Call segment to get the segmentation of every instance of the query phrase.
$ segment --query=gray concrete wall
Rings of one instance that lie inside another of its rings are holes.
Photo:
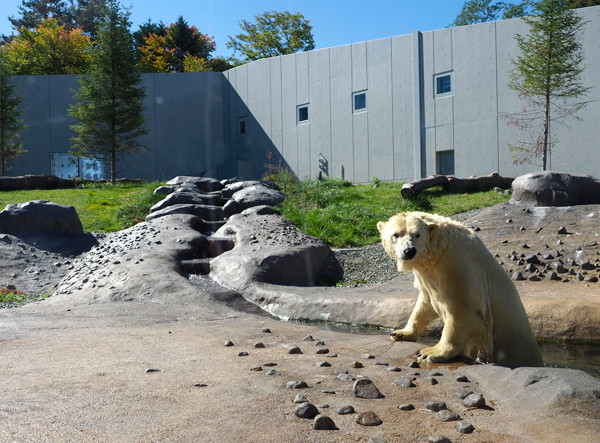
[[[356,183],[366,183],[375,178],[401,181],[439,173],[438,157],[444,153],[453,153],[455,176],[464,177],[498,171],[501,175],[513,176],[539,169],[539,164],[514,165],[508,145],[517,141],[518,131],[502,116],[521,111],[524,102],[508,87],[511,59],[518,54],[514,34],[527,32],[524,21],[516,19],[407,35],[260,60],[222,73],[144,74],[148,135],[140,139],[149,149],[121,163],[119,177],[139,177],[147,180],[166,179],[176,175],[209,175],[221,178],[233,176],[258,177],[281,166],[289,168],[301,178],[341,177]],[[67,108],[72,102],[71,89],[77,89],[76,76],[18,76],[24,98],[25,120],[31,129],[23,137],[28,152],[12,163],[11,174],[49,174],[51,153],[67,151],[72,133]],[[582,40],[585,50],[584,84],[594,87],[585,99],[589,105],[566,125],[554,125],[552,139],[558,142],[551,153],[550,168],[600,176],[600,152],[598,148],[600,104],[600,54],[597,37],[600,33],[600,6],[578,10],[588,21]],[[451,74],[452,93],[436,96],[436,75]],[[353,96],[357,92],[366,92],[366,109],[353,112]],[[308,106],[308,121],[298,122],[298,106]]]

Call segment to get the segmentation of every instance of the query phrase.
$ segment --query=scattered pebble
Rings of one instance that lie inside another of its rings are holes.
[[[568,234],[566,227],[563,226],[559,228],[557,232],[559,234]]]
[[[468,389],[461,389],[461,390],[455,393],[455,396],[459,398],[464,400],[466,397],[474,393],[472,391]]]
[[[272,367],[277,366],[277,363],[273,362],[266,362],[261,365],[267,367]]]
[[[335,358],[339,356],[335,353],[330,353],[326,355],[326,356],[330,358]]]
[[[342,373],[337,374],[337,378],[343,381],[354,381],[357,379],[346,372],[342,372]]]
[[[308,400],[306,396],[302,394],[297,394],[293,401],[295,403],[303,403],[308,402]]]
[[[250,371],[261,371],[263,370],[261,366],[257,366],[250,368]]]
[[[315,346],[325,346],[325,342],[321,341],[316,341],[314,345]]]
[[[234,346],[234,343],[231,341],[229,340],[225,342],[224,345],[225,347],[229,347]]]
[[[161,369],[151,368],[149,368],[144,372],[148,373],[161,372]]]
[[[486,405],[485,404],[485,399],[482,395],[472,393],[463,399],[463,405],[466,407],[481,408]]]
[[[441,410],[447,409],[446,403],[442,401],[436,400],[430,400],[426,402],[425,407],[427,409],[432,411],[437,412]]]
[[[460,416],[455,412],[448,409],[444,409],[437,412],[436,411],[435,417],[438,421],[447,422],[460,420]]]
[[[265,347],[264,343],[260,342],[258,342],[253,346],[256,348],[265,348]]]
[[[401,372],[401,368],[400,368],[396,366],[390,366],[385,370],[392,372]]]
[[[205,383],[196,383],[191,386],[196,387],[206,387],[209,385]]]
[[[268,328],[263,328],[262,331],[264,333],[271,333],[271,330]]]
[[[375,356],[371,354],[363,354],[362,357],[364,359],[375,359]]]
[[[466,421],[462,420],[458,422],[457,422],[455,427],[460,433],[467,434],[471,433],[475,430],[472,424]]]
[[[331,364],[329,362],[325,361],[320,361],[322,362],[317,362],[316,365],[318,367],[331,367]]]
[[[375,365],[382,366],[389,366],[389,363],[377,361],[373,364]]]
[[[328,416],[323,414],[318,414],[314,419],[313,430],[334,430],[338,429],[336,426],[334,421]]]
[[[288,350],[288,354],[302,354],[302,353],[301,349],[297,346],[293,346]]]
[[[407,364],[407,366],[410,368],[420,368],[420,367],[419,363],[415,361],[412,361]]]
[[[403,377],[399,379],[398,379],[393,382],[394,385],[400,386],[404,388],[410,388],[415,387],[412,377]]]
[[[353,361],[350,365],[350,367],[355,368],[363,368],[364,366],[361,362],[355,361]]]
[[[248,352],[244,351],[242,351],[238,353],[238,356],[248,356]]]
[[[340,407],[337,411],[338,414],[343,415],[355,413],[355,409],[350,405],[347,405]]]
[[[415,408],[416,407],[412,404],[408,403],[409,404],[403,404],[399,406],[398,407],[399,410],[408,411],[414,410]]]
[[[311,336],[313,335],[308,335],[304,337],[303,340],[304,341],[312,341],[315,339]]]
[[[294,410],[295,415],[301,418],[313,419],[315,417],[319,414],[319,412],[315,405],[308,402],[303,403],[296,407],[295,412]]]
[[[373,381],[367,378],[363,378],[355,381],[353,388],[353,392],[355,397],[363,398],[368,399],[373,399],[380,398],[384,397],[376,386]]]
[[[321,348],[316,351],[316,354],[327,354],[329,353],[329,349],[327,348]]]
[[[432,377],[425,377],[423,380],[423,382],[431,385],[436,385],[438,384],[438,380],[436,378]]]
[[[337,393],[333,390],[329,389],[323,389],[325,390],[321,390],[320,392],[326,394],[333,394]]]
[[[431,443],[451,443],[451,440],[444,436],[440,435],[432,435],[434,436],[430,436],[428,440]]]
[[[461,375],[456,378],[457,383],[458,382],[469,382],[469,381],[468,377],[464,376],[465,375]]]
[[[375,412],[371,411],[368,411],[358,414],[355,422],[363,426],[377,426],[383,423],[379,416]]]
[[[270,376],[280,376],[282,375],[281,372],[274,369],[269,369],[265,374],[265,375]]]
[[[308,388],[308,386],[306,382],[304,381],[290,381],[286,383],[286,388],[293,389],[297,389]]]

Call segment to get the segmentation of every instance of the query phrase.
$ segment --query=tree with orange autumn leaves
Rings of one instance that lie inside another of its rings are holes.
[[[90,37],[82,32],[80,28],[68,30],[64,25],[60,25],[55,18],[47,18],[32,30],[25,27],[21,27],[18,34],[12,40],[0,48],[15,74],[35,75],[46,74],[74,74],[84,72],[89,65],[90,61],[89,49],[92,45]]]

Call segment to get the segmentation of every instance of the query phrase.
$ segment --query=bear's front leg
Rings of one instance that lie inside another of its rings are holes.
[[[447,316],[440,340],[436,345],[429,347],[422,348],[417,354],[419,356],[418,361],[437,362],[444,362],[460,355],[466,355],[466,346],[475,335],[478,328],[476,322],[469,323],[467,319],[458,320],[453,316]]]
[[[390,336],[391,341],[415,341],[419,339],[431,321],[438,317],[430,303],[428,295],[424,294],[421,290],[419,294],[416,304],[406,325],[403,329],[395,330]]]

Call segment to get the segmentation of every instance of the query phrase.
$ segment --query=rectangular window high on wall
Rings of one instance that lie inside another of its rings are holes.
[[[436,164],[437,174],[444,175],[455,175],[454,160],[454,150],[448,150],[446,151],[440,151],[436,153]]]
[[[452,72],[446,72],[444,73],[436,74],[434,77],[434,85],[435,97],[443,97],[447,96],[452,95]]]
[[[299,124],[308,122],[309,118],[309,116],[308,112],[309,108],[308,104],[297,105],[297,123]]]
[[[358,112],[365,111],[367,107],[366,96],[366,91],[359,91],[353,93],[353,112]]]

